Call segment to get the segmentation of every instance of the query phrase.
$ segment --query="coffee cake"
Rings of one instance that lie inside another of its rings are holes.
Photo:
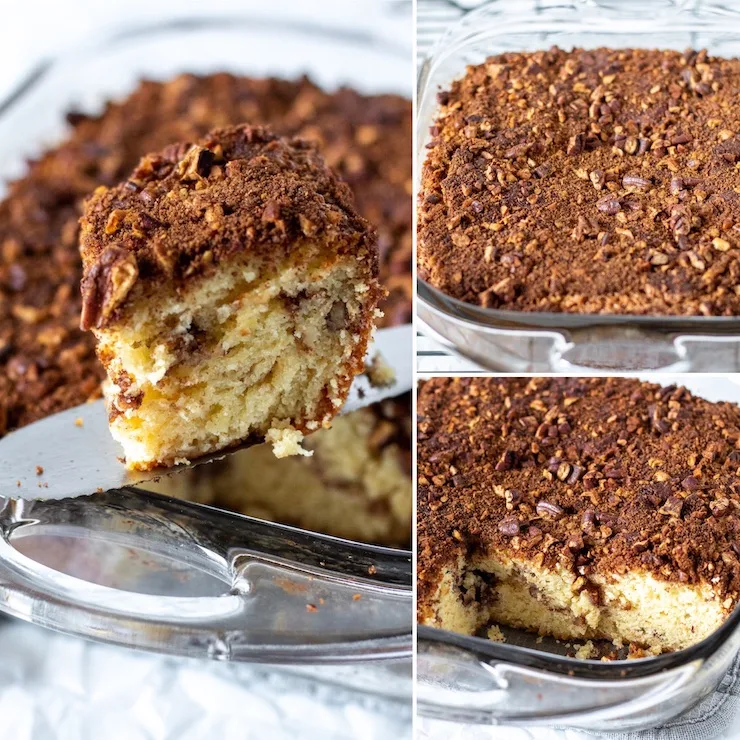
[[[219,73],[205,76],[181,75],[165,82],[145,80],[125,99],[108,103],[100,115],[70,113],[68,137],[30,163],[27,174],[9,185],[7,195],[0,203],[0,435],[98,396],[104,372],[95,355],[92,334],[79,330],[81,264],[78,249],[78,220],[83,199],[100,184],[111,186],[125,178],[144,154],[161,149],[174,141],[195,141],[214,127],[245,122],[271,125],[279,134],[299,136],[317,143],[326,160],[352,187],[360,213],[378,228],[381,280],[391,293],[381,306],[385,314],[381,326],[410,320],[411,192],[411,102],[395,95],[363,95],[349,88],[327,93],[305,78],[297,80],[259,79]]]
[[[603,639],[655,652],[679,650],[699,641],[718,628],[737,603],[740,586],[740,409],[732,403],[710,403],[677,386],[665,387],[624,378],[472,378],[429,380],[420,388],[418,405],[418,621],[471,635],[501,623],[567,640]]]
[[[256,435],[272,442],[277,457],[299,453],[303,434],[327,426],[344,402],[354,375],[361,372],[381,290],[377,280],[377,248],[373,231],[356,212],[349,188],[327,167],[314,146],[300,139],[282,139],[267,129],[243,126],[215,130],[195,143],[176,144],[143,158],[128,180],[112,188],[100,186],[86,202],[81,224],[80,247],[83,263],[81,325],[96,334],[97,353],[109,376],[106,391],[112,435],[123,445],[128,466],[144,469],[167,466],[232,446]]]
[[[636,49],[552,50],[502,54],[467,69],[466,75],[438,94],[439,111],[431,132],[419,196],[419,276],[451,297],[487,308],[579,313],[736,316],[740,309],[740,60],[712,57],[705,51],[678,52]]]

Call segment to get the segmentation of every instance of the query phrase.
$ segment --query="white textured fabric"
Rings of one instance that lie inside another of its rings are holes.
[[[218,740],[284,739],[319,740],[378,740],[411,738],[411,702],[382,700],[283,671],[254,666],[164,657],[91,643],[60,635],[18,621],[0,621],[0,740]],[[326,673],[339,669],[327,667]]]

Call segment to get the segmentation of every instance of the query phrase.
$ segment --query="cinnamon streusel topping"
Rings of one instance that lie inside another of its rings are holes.
[[[244,252],[281,267],[307,239],[320,245],[328,263],[340,255],[349,254],[366,265],[367,273],[376,278],[378,257],[375,236],[367,222],[357,214],[350,189],[326,165],[314,145],[303,140],[282,138],[263,127],[238,126],[212,131],[195,143],[171,144],[161,152],[144,156],[127,181],[112,188],[100,187],[86,202],[81,224],[80,248],[84,267],[82,286],[82,329],[103,328],[121,307],[138,280],[151,286],[166,280],[181,284]],[[376,282],[368,290],[381,294]]]
[[[439,95],[439,115],[432,129],[419,197],[419,275],[446,294],[483,307],[521,310],[586,313],[733,316],[740,312],[740,60],[712,57],[705,51],[684,52],[634,49],[552,50],[533,53],[505,53],[468,68],[465,76]]]

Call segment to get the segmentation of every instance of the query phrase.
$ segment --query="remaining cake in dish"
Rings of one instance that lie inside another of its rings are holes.
[[[707,53],[631,49],[551,50],[532,53],[504,53],[467,69],[466,75],[438,94],[440,109],[432,130],[419,194],[419,276],[452,297],[487,308],[582,313],[736,316],[740,309],[740,60],[711,57]]]
[[[377,277],[377,248],[373,231],[356,212],[349,188],[327,167],[314,146],[298,139],[282,139],[264,128],[241,126],[213,131],[195,144],[171,145],[158,154],[145,156],[127,181],[112,188],[99,187],[87,201],[81,223],[80,246],[84,269],[82,284],[82,329],[91,329],[97,338],[97,353],[108,374],[106,393],[113,436],[123,445],[128,466],[142,469],[170,465],[232,446],[254,436],[269,439],[277,457],[299,453],[302,435],[327,425],[341,407],[354,376],[361,371],[381,292]]]
[[[568,640],[604,639],[654,652],[679,650],[699,641],[718,628],[737,603],[740,586],[740,409],[732,403],[710,403],[677,386],[663,387],[630,379],[570,378],[431,379],[420,388],[418,408],[418,621],[471,635],[502,624]]]
[[[408,546],[411,539],[412,506],[410,394],[335,418],[330,429],[320,430],[306,438],[304,445],[313,455],[277,460],[268,445],[259,445],[239,452],[222,461],[189,469],[143,485],[145,489],[234,510],[241,513],[350,539],[392,546]]]

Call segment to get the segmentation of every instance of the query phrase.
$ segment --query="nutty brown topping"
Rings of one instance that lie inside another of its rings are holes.
[[[377,274],[378,253],[373,233],[366,221],[357,214],[349,188],[326,166],[315,146],[299,139],[283,139],[264,127],[240,126],[214,130],[194,144],[172,146],[143,158],[125,183],[109,189],[101,187],[86,201],[81,224],[80,248],[84,267],[82,328],[103,327],[124,302],[137,281],[150,286],[162,280],[184,282],[242,251],[270,261],[281,262],[295,249],[302,247],[306,222],[328,255],[350,253],[366,264],[370,274]],[[152,195],[151,205],[145,207],[138,195],[144,189]]]
[[[740,60],[712,57],[705,52],[682,53],[639,49],[576,49],[569,53],[554,47],[546,51],[501,54],[472,67],[439,98],[445,101],[431,130],[419,197],[418,240],[419,276],[450,296],[487,308],[580,313],[740,316],[740,195],[737,165],[740,160]]]
[[[83,298],[81,318],[81,328],[85,330],[103,325],[117,308],[123,303],[138,277],[138,268],[135,254],[116,246],[109,246],[102,254],[82,282],[82,294]]]

